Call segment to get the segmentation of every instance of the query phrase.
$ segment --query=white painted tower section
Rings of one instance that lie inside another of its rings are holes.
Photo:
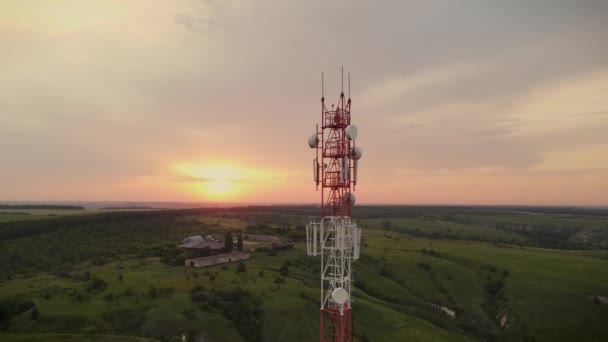
[[[343,312],[344,308],[351,308],[352,292],[352,273],[351,262],[358,259],[360,254],[360,245],[361,229],[348,217],[338,217],[330,216],[318,221],[311,221],[307,226],[307,251],[309,256],[321,256],[321,295],[320,308],[335,308]],[[342,298],[335,298],[334,293],[341,294],[340,288],[346,292],[346,297],[342,302]]]

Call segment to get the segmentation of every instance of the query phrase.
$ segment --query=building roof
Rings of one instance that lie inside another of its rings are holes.
[[[204,238],[202,236],[198,235],[199,236],[191,236],[184,239],[183,238],[182,244],[193,242],[200,242],[204,241]]]
[[[197,244],[205,241],[202,236],[192,236],[190,237],[184,238],[181,245],[178,246],[180,247],[185,247],[187,248]]]
[[[188,243],[179,245],[179,247],[185,248],[202,249],[207,247],[211,249],[217,250],[218,249],[223,249],[225,246],[223,242],[219,242],[211,240],[207,240],[207,241]]]
[[[250,240],[254,240],[273,241],[279,241],[280,239],[280,237],[272,235],[268,235],[252,234],[245,233],[244,235],[243,233],[243,237],[248,239]]]
[[[232,253],[227,253],[210,256],[205,257],[201,257],[190,259],[185,260],[187,261],[214,261],[221,258],[228,258],[240,256],[249,257],[249,253],[235,252],[230,252]]]

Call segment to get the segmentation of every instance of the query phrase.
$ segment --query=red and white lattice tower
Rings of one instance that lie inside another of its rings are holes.
[[[357,165],[363,151],[354,144],[357,137],[357,129],[351,122],[350,75],[348,79],[349,96],[346,100],[343,89],[336,107],[327,108],[323,94],[321,100],[321,127],[317,126],[317,132],[308,138],[309,147],[316,149],[316,157],[313,161],[313,173],[317,188],[321,187],[321,217],[319,221],[313,220],[307,226],[307,249],[308,255],[321,257],[320,340],[320,342],[333,341],[352,342],[352,309],[351,305],[352,291],[352,279],[351,262],[359,258],[361,229],[351,219],[351,208],[355,201],[354,191],[357,180]]]

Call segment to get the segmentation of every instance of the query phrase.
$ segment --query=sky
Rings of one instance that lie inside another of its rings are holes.
[[[306,144],[320,118],[321,72],[325,72],[325,96],[328,103],[336,103],[340,92],[340,68],[351,74],[352,120],[360,132],[356,143],[363,149],[356,192],[358,203],[608,205],[608,1],[432,1],[140,0],[0,0],[0,201],[165,201],[267,203],[313,203],[319,201],[310,165],[314,154]]]

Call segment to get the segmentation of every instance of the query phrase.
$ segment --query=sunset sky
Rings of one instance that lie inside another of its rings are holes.
[[[172,201],[266,203],[310,203],[320,200],[312,181],[311,162],[313,155],[306,142],[320,118],[321,72],[325,72],[325,94],[330,104],[338,100],[341,64],[352,76],[353,122],[359,127],[358,145],[363,148],[356,199],[361,203],[608,205],[608,1],[396,1],[174,0],[0,0],[0,201],[51,200]]]

